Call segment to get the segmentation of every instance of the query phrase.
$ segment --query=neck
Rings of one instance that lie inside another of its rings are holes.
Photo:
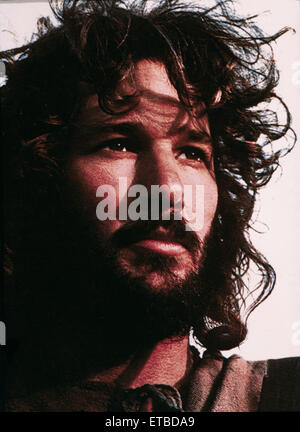
[[[188,372],[190,368],[191,360],[190,354],[188,348],[188,337],[179,339],[165,339],[149,349],[137,353],[128,360],[120,365],[105,370],[93,377],[91,381],[98,381],[110,383],[116,383],[125,388],[134,388],[139,387],[145,384],[164,384],[176,387]]]

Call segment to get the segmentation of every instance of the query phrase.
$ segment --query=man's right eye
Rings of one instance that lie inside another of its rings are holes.
[[[137,152],[133,143],[126,139],[117,138],[115,139],[107,140],[97,145],[96,150],[104,150],[122,152]]]

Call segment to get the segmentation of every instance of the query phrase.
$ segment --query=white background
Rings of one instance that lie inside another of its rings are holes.
[[[255,244],[267,257],[277,272],[277,281],[274,292],[252,315],[249,321],[249,336],[239,350],[233,350],[248,359],[262,359],[300,355],[300,228],[298,224],[300,217],[300,143],[282,162],[282,171],[278,171],[272,181],[262,193],[257,206],[258,213],[256,226],[263,234],[253,233],[252,238]],[[297,114],[300,96],[300,0],[254,0],[250,1],[240,0],[236,2],[237,10],[244,14],[262,14],[257,20],[266,33],[272,33],[285,26],[293,27],[297,33],[290,32],[279,39],[275,47],[275,54],[281,74],[281,78],[278,92],[288,104],[293,117],[293,127],[300,138],[300,119]],[[6,49],[20,45],[29,40],[34,30],[37,16],[52,15],[46,2],[8,1],[0,2],[0,50]],[[202,0],[197,1],[202,4]]]

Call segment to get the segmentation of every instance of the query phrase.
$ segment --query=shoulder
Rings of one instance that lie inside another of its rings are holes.
[[[300,357],[288,357],[290,358],[272,359],[266,360],[266,370],[263,382],[259,407],[259,411],[300,411]]]
[[[195,359],[194,367],[190,375],[188,389],[186,389],[186,399],[184,407],[185,411],[238,412],[279,411],[300,411],[300,357],[252,361],[247,360],[235,354],[227,358],[221,355],[211,354],[206,351],[201,358],[199,354]]]

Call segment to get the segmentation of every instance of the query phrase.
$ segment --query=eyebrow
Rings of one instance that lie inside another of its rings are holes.
[[[88,138],[93,137],[98,134],[103,135],[111,133],[130,134],[138,136],[144,132],[144,128],[142,127],[141,123],[137,122],[121,122],[117,123],[105,122],[99,124],[99,122],[91,122],[90,124],[80,125],[78,126],[78,130],[79,136],[83,135]]]
[[[201,142],[206,144],[212,144],[212,140],[211,136],[207,131],[203,130],[189,130],[187,136],[188,134],[188,140],[192,142]]]

